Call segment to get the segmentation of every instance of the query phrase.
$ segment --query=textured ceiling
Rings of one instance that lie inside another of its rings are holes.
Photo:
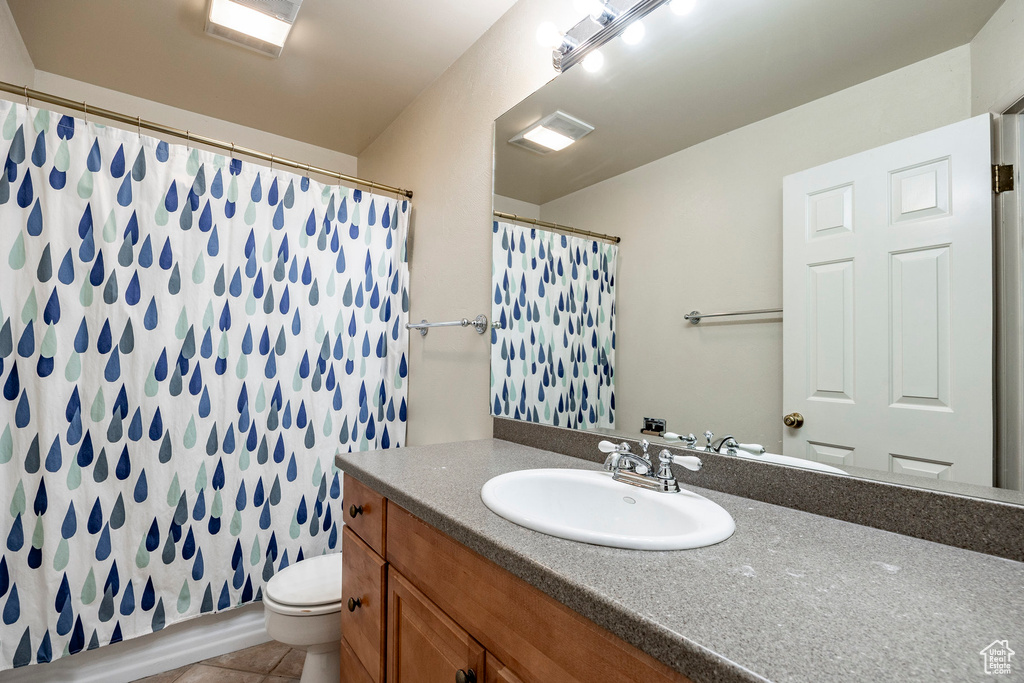
[[[634,48],[617,40],[601,50],[606,56],[604,69],[594,75],[574,66],[498,119],[496,126],[495,193],[539,205],[709,139],[970,42],[1004,0],[701,0],[690,16],[677,17],[664,6],[646,20],[647,38]],[[542,156],[507,143],[512,136],[558,108],[595,126],[595,131],[567,149]]]
[[[38,69],[357,156],[424,89],[514,4],[515,0],[305,0],[282,56],[276,60],[204,35],[207,0],[7,0],[33,61]]]

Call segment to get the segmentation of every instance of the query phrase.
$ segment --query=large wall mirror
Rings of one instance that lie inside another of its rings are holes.
[[[1024,0],[776,0],[701,1],[663,5],[646,17],[642,41],[617,39],[602,47],[603,67],[593,72],[577,64],[496,120],[493,240],[491,411],[498,416],[576,428],[679,442],[694,433],[697,449],[706,447],[705,431],[720,452],[776,464],[1024,503],[1022,454],[1021,215],[1015,191],[993,192],[993,164],[1011,164],[1022,153],[1020,104],[1024,91]]]

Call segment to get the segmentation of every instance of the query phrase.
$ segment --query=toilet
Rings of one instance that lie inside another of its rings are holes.
[[[265,587],[263,600],[266,630],[272,639],[295,648],[307,651],[300,683],[338,683],[340,676],[339,645],[341,638],[340,612],[342,605],[342,553],[333,553],[308,558],[287,567],[272,577]]]

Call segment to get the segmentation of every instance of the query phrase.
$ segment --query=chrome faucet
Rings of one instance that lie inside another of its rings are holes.
[[[680,490],[671,468],[672,463],[678,464],[692,471],[699,471],[702,466],[701,460],[694,456],[675,455],[667,449],[661,450],[658,456],[660,466],[655,474],[648,452],[649,442],[642,440],[643,457],[634,454],[629,451],[629,444],[625,442],[618,445],[605,441],[599,442],[599,449],[606,454],[605,468],[613,473],[614,480],[654,491],[673,493]]]
[[[760,455],[765,453],[765,448],[759,444],[742,444],[737,442],[733,435],[727,435],[717,440],[713,440],[713,434],[709,431],[704,433],[707,440],[707,444],[704,450],[708,452],[712,452],[734,456],[740,451],[756,455]]]
[[[643,457],[631,453],[629,444],[625,442],[615,445],[603,440],[599,446],[602,452],[608,453],[605,462],[605,468],[611,471],[623,471],[630,472],[635,471],[641,475],[649,474],[652,470],[652,464],[647,453],[649,442],[645,440],[640,442],[643,449]],[[612,450],[608,450],[609,445]]]

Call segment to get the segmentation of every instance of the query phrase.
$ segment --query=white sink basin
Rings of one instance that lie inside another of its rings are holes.
[[[535,469],[508,473],[492,478],[482,487],[481,496],[486,506],[500,516],[524,527],[560,538],[625,549],[652,550],[681,550],[713,545],[730,537],[735,529],[734,520],[728,512],[714,502],[692,492],[664,493],[649,491],[613,480],[609,472],[568,469]]]

